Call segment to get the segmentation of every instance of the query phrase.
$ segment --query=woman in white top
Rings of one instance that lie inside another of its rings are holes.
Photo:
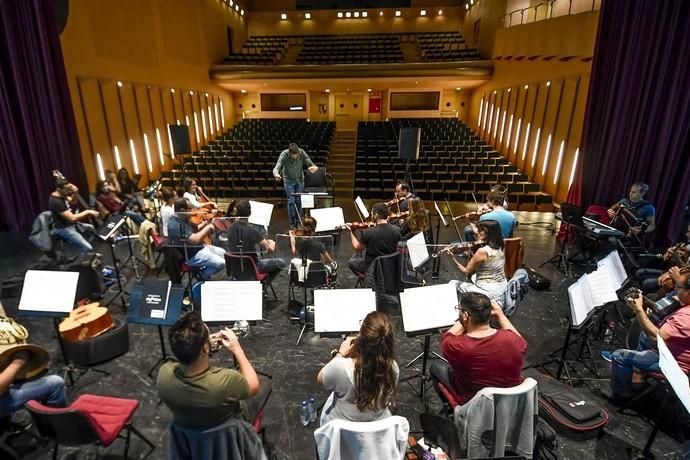
[[[184,192],[183,197],[189,202],[190,206],[194,211],[204,207],[211,209],[215,208],[215,203],[210,200],[204,193],[201,187],[197,185],[196,180],[192,178],[186,178],[183,183]]]
[[[332,392],[325,404],[321,416],[321,426],[334,419],[342,419],[361,422],[383,419],[391,415],[389,408],[395,394],[399,373],[399,369],[394,356],[394,333],[392,324],[387,316],[380,312],[371,312],[364,318],[358,337],[346,339],[341,345],[339,351],[334,351],[332,360],[322,368],[317,377],[317,382]]]
[[[468,281],[456,282],[458,293],[477,292],[485,294],[491,299],[501,303],[503,294],[507,287],[507,280],[505,276],[505,267],[504,244],[499,223],[493,219],[477,222],[477,232],[476,239],[485,243],[476,251],[465,266],[455,258],[452,258],[457,268],[466,275]]]

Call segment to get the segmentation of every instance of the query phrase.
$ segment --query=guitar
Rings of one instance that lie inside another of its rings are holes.
[[[97,302],[80,306],[71,311],[68,318],[61,322],[58,329],[64,340],[70,342],[75,342],[98,336],[112,328],[115,325],[106,307],[100,307]]]

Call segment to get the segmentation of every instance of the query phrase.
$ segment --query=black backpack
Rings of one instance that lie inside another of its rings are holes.
[[[533,460],[558,460],[558,443],[555,431],[540,417],[538,416],[536,428],[536,439],[533,454]]]

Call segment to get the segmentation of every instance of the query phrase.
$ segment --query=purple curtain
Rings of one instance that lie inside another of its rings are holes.
[[[70,98],[52,0],[0,0],[0,193],[3,203],[0,215],[0,230],[17,230],[30,228],[35,215],[47,209],[48,197],[54,188],[51,170],[58,169],[84,192],[86,183],[75,121]]]
[[[599,204],[608,206],[626,195],[631,183],[645,181],[651,187],[647,197],[657,208],[657,229],[655,239],[660,244],[676,238],[690,193],[690,2],[686,0],[603,0],[597,36],[583,138],[582,205]]]

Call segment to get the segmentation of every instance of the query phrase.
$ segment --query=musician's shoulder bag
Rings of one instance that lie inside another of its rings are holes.
[[[545,290],[550,287],[551,281],[546,277],[532,268],[525,265],[522,266],[527,272],[529,279],[529,285],[532,289],[537,290]]]
[[[544,374],[535,369],[527,369],[522,375],[533,378],[538,382],[539,404],[539,415],[557,432],[572,440],[586,440],[597,436],[603,433],[603,428],[608,422],[608,412],[588,396],[575,391],[571,387]]]

